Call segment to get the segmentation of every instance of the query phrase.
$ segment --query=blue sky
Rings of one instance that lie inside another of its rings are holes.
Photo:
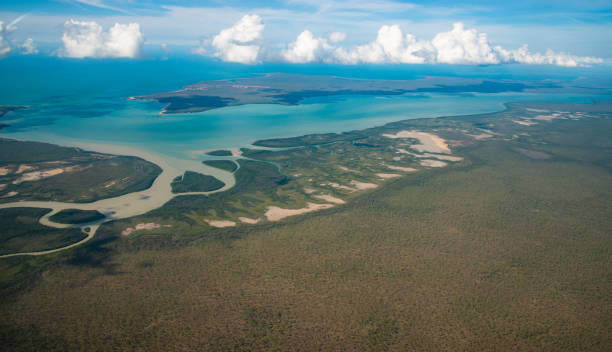
[[[258,60],[269,57],[280,57],[305,29],[313,35],[310,43],[319,45],[319,52],[327,44],[332,44],[328,37],[335,32],[345,33],[342,44],[327,50],[342,48],[349,52],[355,47],[375,41],[382,26],[398,25],[403,35],[411,34],[420,39],[431,41],[438,33],[451,31],[454,22],[462,22],[466,29],[473,29],[486,34],[491,46],[498,45],[508,50],[515,50],[528,43],[531,53],[544,53],[549,49],[578,56],[589,56],[607,59],[612,58],[612,47],[609,40],[612,35],[612,1],[532,1],[519,0],[507,1],[412,1],[390,0],[375,1],[357,0],[350,1],[338,0],[199,1],[189,0],[145,1],[125,0],[35,0],[23,1],[3,0],[0,4],[0,20],[7,24],[22,15],[26,15],[4,39],[15,47],[29,38],[43,46],[61,48],[67,20],[94,21],[106,30],[115,24],[138,23],[145,45],[184,46],[188,48],[202,48],[201,52],[218,56],[219,47],[211,47],[212,40],[224,29],[231,28],[247,14],[258,15],[264,27],[255,39],[259,50]],[[315,56],[315,60],[327,60],[331,54],[318,52]]]

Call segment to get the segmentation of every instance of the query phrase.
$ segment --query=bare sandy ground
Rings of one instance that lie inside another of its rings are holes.
[[[315,195],[314,197],[325,201],[330,203],[339,204],[344,204],[345,202],[345,201],[339,198],[333,196],[331,195],[326,194],[322,195]]]
[[[526,108],[527,111],[543,113],[551,112],[548,110],[538,109],[530,108]]]
[[[128,236],[134,232],[136,231],[145,230],[149,230],[156,229],[162,227],[162,225],[155,223],[139,223],[133,227],[129,227],[123,230],[121,234],[124,236]],[[164,225],[169,227],[171,225]]]
[[[316,192],[316,190],[309,188],[304,188],[304,192],[307,194],[311,194]]]
[[[463,160],[463,157],[454,156],[448,155],[442,155],[436,154],[427,153],[420,155],[415,155],[419,158],[434,158],[442,160],[450,161],[454,161],[455,162]]]
[[[466,134],[469,136],[477,140],[482,140],[487,139],[493,137],[493,135],[492,134],[484,133],[482,134],[476,134],[478,135],[472,134]]]
[[[537,125],[537,123],[532,121],[520,120],[512,120],[512,122],[513,122],[520,125],[526,126]]]
[[[262,220],[260,219],[255,219],[244,217],[240,217],[237,219],[243,223],[252,224],[256,224],[260,222]]]
[[[338,184],[338,183],[331,182],[326,184],[322,184],[320,185],[324,186],[328,185],[338,189],[342,189],[347,190],[352,192],[357,191],[353,188],[349,187],[345,185]]]
[[[231,227],[236,226],[236,222],[227,220],[205,220],[209,225],[215,227],[220,228]]]
[[[382,164],[387,168],[393,170],[407,172],[414,172],[418,171],[418,169],[409,167],[393,166],[395,165]]]
[[[402,176],[399,174],[381,173],[377,173],[376,176],[383,180],[397,178]]]
[[[427,167],[444,167],[448,164],[447,163],[442,161],[437,160],[425,159],[424,159],[420,161],[420,163],[421,165]]]
[[[339,166],[337,167],[344,171],[348,172],[357,173],[362,173],[358,171],[353,169],[348,168],[344,166]]]
[[[15,196],[19,193],[15,191],[11,191],[1,197],[3,198],[7,198]]]
[[[4,176],[8,174],[10,170],[9,168],[5,167],[0,167],[0,176]]]
[[[309,202],[305,208],[297,209],[286,209],[274,206],[269,206],[265,214],[266,218],[270,221],[278,221],[289,216],[293,216],[316,211],[330,208],[334,206],[333,204],[323,204],[311,203]]]
[[[417,131],[409,131],[405,130],[399,132],[395,134],[383,134],[384,137],[391,138],[413,138],[419,140],[420,144],[411,145],[410,147],[421,152],[445,153],[449,153],[451,152],[445,140],[436,135],[430,133]]]
[[[35,168],[33,167],[25,164],[21,164],[15,172],[16,174],[22,173],[26,171],[32,170]]]
[[[50,177],[64,173],[64,168],[56,168],[48,170],[40,171],[34,171],[22,174],[17,180],[13,181],[13,184],[17,184],[28,181],[34,181]]]
[[[538,115],[534,117],[535,120],[548,121],[550,121],[557,118],[559,118],[562,116],[558,113],[552,113],[554,114],[546,115]]]
[[[362,190],[373,189],[378,187],[378,185],[373,183],[360,182],[360,181],[359,181],[354,180],[350,181],[350,184],[354,186],[356,190]]]

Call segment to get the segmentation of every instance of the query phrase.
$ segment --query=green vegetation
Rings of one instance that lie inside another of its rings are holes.
[[[402,351],[445,350],[511,350],[611,351],[609,334],[612,318],[610,267],[612,263],[612,150],[610,109],[577,114],[592,106],[510,105],[507,111],[494,114],[399,122],[361,132],[360,139],[279,151],[245,150],[246,155],[263,161],[239,160],[235,189],[207,196],[181,196],[148,214],[103,225],[92,242],[53,257],[0,259],[0,294],[7,298],[0,303],[0,337],[6,350],[62,349],[171,350],[179,346],[187,350],[360,350]],[[411,129],[433,132],[445,138],[462,160],[444,168],[427,168],[384,183],[377,190],[351,193],[319,185],[330,181],[345,184],[349,179],[372,180],[382,163],[408,167],[418,165],[416,157],[396,153],[397,148],[409,148],[409,140],[381,138],[381,134]],[[270,204],[298,207],[309,200],[306,185],[351,200],[343,206],[274,223],[213,229],[203,219],[234,219],[238,216],[257,217]],[[121,237],[123,228],[150,221],[164,226]],[[534,112],[525,108],[569,111],[547,122],[551,112]],[[538,123],[528,126],[513,121]]]
[[[172,183],[172,193],[198,192],[202,192],[213,191],[222,188],[225,184],[219,180],[212,176],[204,175],[194,172],[190,171],[186,171],[182,177],[177,177]]]
[[[41,217],[50,211],[49,209],[23,208],[10,208],[8,209],[0,209],[0,222],[2,225],[0,229],[0,255],[21,252],[38,251],[57,248],[76,242],[82,239],[86,236],[80,229],[58,229],[52,228],[39,224],[38,221]]]
[[[49,218],[50,220],[58,223],[69,224],[77,224],[88,223],[104,219],[105,215],[95,210],[66,209],[59,212],[53,215]]]
[[[232,152],[228,150],[214,150],[216,151],[211,151],[206,153],[207,155],[216,156],[231,156],[232,154]]]
[[[203,163],[209,166],[221,169],[230,172],[234,172],[238,167],[238,166],[235,161],[225,160],[206,160],[208,161],[203,161]]]
[[[0,174],[0,202],[12,202],[22,200],[48,200],[84,203],[117,196],[149,188],[162,170],[156,165],[136,157],[116,156],[84,151],[78,148],[63,147],[44,143],[19,141],[0,138],[0,168],[5,171]]]

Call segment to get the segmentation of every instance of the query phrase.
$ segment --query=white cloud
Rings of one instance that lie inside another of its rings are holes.
[[[81,21],[70,19],[64,23],[64,32],[62,37],[62,41],[64,45],[61,55],[66,57],[79,58],[91,57],[98,58],[115,58],[119,57],[134,58],[141,55],[144,38],[138,23],[122,24],[117,23],[106,32],[104,32],[102,26],[95,22]]]
[[[333,46],[336,42],[332,40],[328,41],[323,38],[316,38],[310,31],[305,31],[300,34],[295,42],[289,44],[288,49],[282,53],[286,61],[297,63],[315,62],[320,61],[347,64],[370,63],[380,64],[387,63],[400,63],[409,64],[432,63],[479,65],[510,63],[537,64],[544,64],[573,67],[584,66],[595,63],[601,63],[603,59],[591,57],[580,57],[564,53],[559,53],[549,50],[544,54],[530,52],[526,45],[516,50],[506,50],[499,46],[492,47],[486,33],[480,33],[474,29],[466,29],[461,22],[454,24],[451,31],[438,33],[431,41],[418,40],[411,34],[404,35],[398,25],[385,25],[380,28],[375,41],[348,49]]]
[[[11,52],[11,48],[6,38],[9,32],[11,31],[9,26],[5,26],[3,21],[0,21],[0,58],[2,58],[6,56]]]
[[[499,58],[490,46],[486,33],[479,33],[474,29],[465,29],[463,24],[459,22],[453,25],[453,29],[448,32],[438,33],[431,42],[436,51],[436,62],[440,63],[457,64],[496,64],[500,63]]]
[[[344,41],[346,38],[346,34],[342,32],[334,32],[329,35],[329,40],[334,43],[338,43]]]
[[[287,61],[293,63],[304,63],[316,61],[326,61],[328,53],[330,52],[332,48],[324,38],[317,38],[308,30],[304,30],[297,38],[295,42],[289,44],[288,49],[281,53],[282,57]]]
[[[21,21],[25,16],[21,16],[16,19],[7,25],[4,25],[4,21],[0,21],[0,58],[8,56],[12,50],[11,46],[8,39],[9,34],[16,30],[17,28],[15,25]]]
[[[32,38],[28,38],[18,47],[20,47],[20,51],[22,55],[38,54],[38,50],[36,45],[33,39]]]
[[[215,36],[212,42],[212,46],[216,49],[215,56],[220,57],[223,61],[236,62],[246,64],[257,63],[260,50],[259,40],[261,42],[264,25],[260,16],[253,14],[243,16],[240,20],[231,27],[223,30]],[[202,54],[206,52],[203,46],[194,50],[194,52]]]

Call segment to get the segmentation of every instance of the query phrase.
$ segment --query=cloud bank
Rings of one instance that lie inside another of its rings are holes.
[[[259,43],[263,37],[262,34],[264,27],[261,17],[253,14],[244,16],[236,23],[231,27],[223,30],[213,38],[212,45],[216,51],[214,55],[220,58],[224,61],[241,63],[246,64],[252,64],[258,62],[261,47]],[[195,52],[203,54],[207,51],[201,47],[195,50]]]
[[[288,49],[280,53],[285,60],[292,63],[300,63],[317,62],[347,64],[370,63],[377,64],[392,63],[415,64],[431,63],[479,65],[511,63],[534,64],[546,64],[570,67],[583,66],[596,63],[601,63],[602,59],[591,57],[581,57],[549,50],[545,54],[531,53],[526,45],[516,50],[507,50],[499,46],[492,46],[488,39],[486,33],[480,33],[473,29],[466,29],[462,22],[454,23],[451,31],[438,33],[431,41],[423,40],[418,40],[411,34],[404,35],[399,26],[395,25],[381,27],[376,38],[373,42],[347,49],[333,45],[345,38],[341,35],[337,36],[338,40],[315,37],[311,32],[306,30],[299,35],[296,40],[288,45]]]
[[[28,38],[19,46],[21,55],[25,55],[38,54],[38,50],[36,45],[33,39],[32,38]]]
[[[122,24],[117,23],[106,32],[103,29],[97,22],[79,21],[70,19],[64,23],[64,32],[62,38],[63,48],[60,52],[61,56],[76,58],[83,58],[87,57],[98,58],[135,58],[141,56],[144,37],[141,31],[138,23]]]
[[[3,21],[0,21],[0,58],[2,58],[6,56],[11,52],[11,48],[8,42],[7,38],[8,34],[12,31],[14,27],[9,26],[5,26]]]

